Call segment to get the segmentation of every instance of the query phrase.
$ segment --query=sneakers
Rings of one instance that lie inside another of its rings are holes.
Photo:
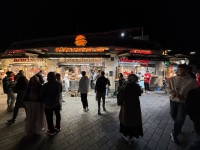
[[[98,111],[98,114],[101,115],[101,113],[102,112]]]
[[[15,119],[11,119],[6,122],[10,123],[15,123],[16,120]]]
[[[122,136],[126,141],[130,141],[128,140],[130,139],[122,134]]]
[[[52,136],[56,134],[55,130],[54,132],[50,132],[50,130],[47,130],[46,134]]]
[[[149,91],[147,91],[147,94],[149,94]]]
[[[179,138],[175,137],[171,132],[171,136],[172,142],[173,140],[176,144],[181,145],[181,142],[177,139]]]
[[[58,129],[55,124],[54,128],[57,132],[61,131],[61,128]]]

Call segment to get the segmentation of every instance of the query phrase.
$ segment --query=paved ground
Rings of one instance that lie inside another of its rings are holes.
[[[65,101],[64,108],[61,112],[62,116],[62,130],[54,136],[50,137],[43,133],[39,135],[34,135],[29,138],[26,137],[24,131],[24,121],[25,116],[23,108],[20,111],[16,123],[10,125],[6,123],[11,117],[12,113],[6,112],[6,99],[4,95],[0,97],[1,114],[0,119],[0,149],[3,150],[9,149],[14,150],[63,150],[63,149],[72,150],[121,150],[184,150],[189,141],[196,139],[191,132],[193,125],[189,119],[187,118],[183,128],[182,133],[179,137],[182,141],[182,145],[178,147],[170,139],[171,130],[173,126],[173,122],[170,118],[169,111],[169,101],[167,95],[164,93],[151,92],[150,94],[143,94],[140,99],[141,101],[142,116],[144,132],[144,136],[130,145],[122,138],[119,132],[119,123],[118,118],[119,108],[116,103],[116,98],[110,98],[106,99],[106,105],[107,111],[103,112],[101,116],[97,115],[97,104],[92,95],[88,97],[90,111],[86,113],[82,111],[82,105],[79,97],[64,97]]]

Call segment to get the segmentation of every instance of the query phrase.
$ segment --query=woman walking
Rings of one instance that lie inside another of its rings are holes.
[[[26,77],[24,76],[20,76],[17,81],[15,88],[17,92],[17,96],[15,105],[12,119],[8,120],[9,123],[14,123],[16,120],[16,118],[18,114],[19,108],[24,108],[27,114],[27,109],[25,104],[24,101],[24,97],[26,90],[28,86],[28,81]]]
[[[130,74],[128,78],[127,84],[126,84],[120,92],[118,103],[121,107],[119,115],[120,125],[120,133],[122,133],[125,140],[130,142],[134,140],[134,136],[136,138],[139,138],[139,136],[143,136],[143,130],[142,123],[141,110],[140,105],[139,96],[141,96],[141,91],[140,87],[137,83],[138,81],[138,77],[134,74]]]
[[[32,77],[31,78],[28,87],[25,94],[24,101],[28,102],[27,103],[27,114],[25,127],[25,131],[27,135],[32,135],[33,133],[40,134],[46,127],[46,122],[44,110],[44,100],[41,99],[39,95],[40,90],[42,86],[42,85],[39,80],[39,78],[35,75]]]

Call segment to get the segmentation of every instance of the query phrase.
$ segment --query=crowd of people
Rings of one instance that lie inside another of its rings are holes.
[[[34,133],[39,134],[44,130],[48,129],[46,133],[49,135],[53,135],[62,130],[60,125],[61,119],[60,109],[62,111],[62,103],[63,99],[62,94],[62,81],[59,74],[54,72],[49,72],[47,76],[47,81],[45,84],[42,75],[42,71],[31,77],[29,82],[25,77],[22,70],[14,77],[14,82],[11,80],[12,72],[8,71],[6,76],[3,80],[3,89],[7,96],[7,111],[13,111],[12,119],[8,120],[8,122],[13,123],[15,122],[19,108],[24,108],[26,113],[26,117],[25,130],[28,136]],[[166,90],[170,96],[170,112],[171,116],[174,121],[174,127],[171,134],[171,139],[177,144],[181,144],[178,138],[178,136],[182,130],[182,128],[187,114],[190,117],[194,124],[194,131],[196,136],[200,139],[200,121],[199,110],[200,88],[198,83],[190,71],[188,65],[182,64],[178,66],[177,75],[170,78],[167,85]],[[138,83],[138,76],[134,74],[130,74],[126,81],[123,77],[123,74],[119,73],[117,104],[120,106],[119,118],[120,122],[120,132],[126,141],[132,142],[134,138],[138,138],[143,135],[142,119],[139,95],[141,97],[142,90]],[[86,75],[86,71],[81,71],[82,78],[80,79],[78,92],[80,92],[83,111],[87,112],[89,110],[88,105],[87,94],[89,91],[89,86],[93,86],[95,91],[98,107],[98,114],[101,115],[101,100],[103,111],[106,111],[105,102],[105,98],[108,93],[107,89],[111,85],[107,74],[103,71],[99,71],[95,78],[91,81]],[[146,81],[144,82],[145,86],[145,91],[149,92],[149,81],[151,77],[148,70],[144,76]],[[199,147],[199,142],[194,142],[189,145],[188,149],[193,146]],[[55,113],[56,119],[55,126],[53,122],[53,112]],[[17,97],[15,98],[15,93],[17,93]],[[15,101],[15,107],[13,108]]]

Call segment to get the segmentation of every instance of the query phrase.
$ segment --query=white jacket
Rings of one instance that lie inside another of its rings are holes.
[[[87,76],[83,76],[83,78],[82,76],[79,82],[79,87],[78,92],[83,93],[88,93],[89,91],[89,78]]]
[[[198,87],[197,83],[198,82],[194,79],[188,74],[189,75],[181,76],[177,76],[171,77],[167,85],[166,90],[170,95],[170,100],[182,103],[186,102],[184,101],[186,100],[181,100],[177,97],[173,97],[170,93],[173,91],[175,91],[179,94],[185,97],[185,99],[189,91]]]

